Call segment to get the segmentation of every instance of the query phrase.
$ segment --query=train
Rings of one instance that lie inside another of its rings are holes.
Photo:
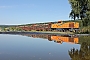
[[[69,31],[75,31],[75,32],[79,30],[79,23],[77,22],[67,22],[60,21],[56,22],[52,22],[46,23],[32,24],[23,26],[18,26],[21,28],[26,31],[33,31],[31,30],[40,31],[58,31],[62,32]]]

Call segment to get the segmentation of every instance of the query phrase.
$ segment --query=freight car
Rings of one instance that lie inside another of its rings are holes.
[[[32,24],[29,26],[23,26],[21,27],[22,29],[28,31],[26,30],[30,31],[32,30],[39,31],[64,31],[62,32],[69,31],[78,31],[79,29],[79,23],[77,22],[67,22],[60,21],[56,22],[52,22],[48,23],[36,24]]]
[[[44,23],[42,24],[32,24],[28,26],[18,26],[21,28],[26,31],[33,31],[31,30],[38,31],[50,31],[51,27],[51,24],[49,23]]]

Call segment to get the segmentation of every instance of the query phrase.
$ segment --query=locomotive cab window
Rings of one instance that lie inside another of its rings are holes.
[[[61,23],[61,21],[58,21],[58,23]]]

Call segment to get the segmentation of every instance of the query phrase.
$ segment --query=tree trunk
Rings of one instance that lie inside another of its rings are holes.
[[[74,21],[76,17],[74,13]]]

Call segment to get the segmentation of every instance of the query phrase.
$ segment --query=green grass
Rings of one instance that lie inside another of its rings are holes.
[[[31,30],[33,31],[27,31],[30,32],[35,32],[46,33],[52,33],[55,34],[53,33],[64,34],[75,34],[72,32],[62,32],[50,31],[37,31]]]

